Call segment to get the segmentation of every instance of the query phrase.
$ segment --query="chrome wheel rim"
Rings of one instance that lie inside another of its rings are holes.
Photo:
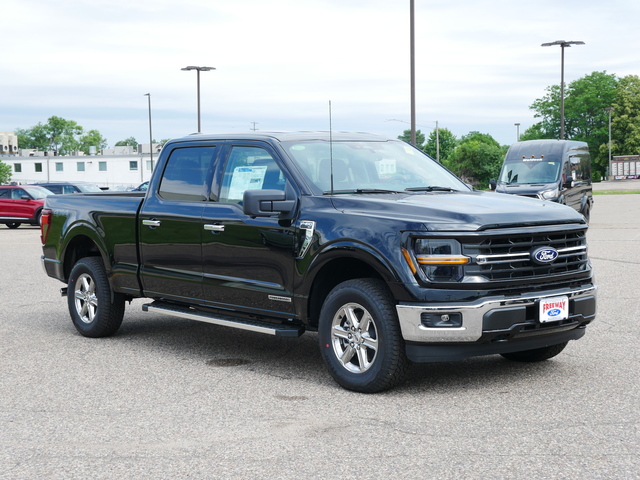
[[[348,303],[341,307],[336,313],[333,319],[331,331],[331,340],[334,353],[341,365],[350,372],[358,374],[366,372],[374,365],[378,350],[378,336],[375,321],[369,312],[362,305],[355,303]]]
[[[74,293],[75,307],[78,315],[83,323],[88,324],[92,323],[95,318],[98,306],[97,296],[95,290],[95,282],[91,276],[87,274],[81,274],[76,283],[76,288]]]

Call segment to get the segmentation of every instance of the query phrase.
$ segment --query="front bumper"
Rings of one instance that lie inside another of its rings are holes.
[[[584,288],[551,290],[531,295],[521,295],[514,298],[505,296],[481,298],[474,302],[455,304],[400,304],[396,307],[403,337],[408,344],[440,344],[469,343],[473,342],[477,344],[514,342],[535,337],[542,339],[567,332],[584,326],[596,318],[596,286],[590,285]],[[569,300],[569,318],[563,321],[541,324],[537,319],[538,304],[541,299],[566,295]],[[423,320],[426,316],[461,315],[461,325],[454,327],[428,327]]]

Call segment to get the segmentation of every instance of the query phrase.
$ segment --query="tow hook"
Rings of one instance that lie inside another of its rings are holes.
[[[67,287],[65,287],[60,289],[60,293],[62,297],[66,297],[67,295]]]

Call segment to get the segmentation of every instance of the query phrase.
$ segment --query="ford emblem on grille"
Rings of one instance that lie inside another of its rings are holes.
[[[531,253],[531,258],[534,262],[542,265],[550,263],[554,261],[558,258],[559,253],[555,248],[551,247],[542,247],[535,250]]]

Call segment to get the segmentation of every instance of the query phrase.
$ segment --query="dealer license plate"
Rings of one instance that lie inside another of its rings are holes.
[[[541,323],[552,322],[567,319],[569,315],[569,300],[567,296],[544,298],[540,300],[540,313],[539,318]]]

